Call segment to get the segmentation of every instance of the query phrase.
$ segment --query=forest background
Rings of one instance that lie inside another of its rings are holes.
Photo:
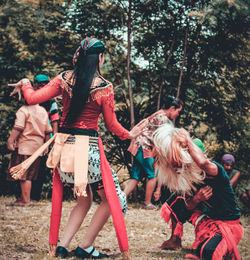
[[[117,118],[122,125],[128,129],[160,108],[167,95],[179,96],[185,104],[180,117],[176,122],[176,126],[188,129],[192,135],[203,140],[209,156],[219,162],[223,153],[232,153],[236,159],[235,167],[241,171],[241,180],[236,191],[237,196],[242,193],[247,184],[249,177],[249,108],[248,104],[249,88],[249,0],[214,0],[210,1],[166,0],[108,0],[70,0],[42,0],[0,0],[0,111],[1,115],[0,128],[0,195],[8,195],[13,193],[5,179],[7,172],[10,154],[6,147],[6,143],[15,118],[15,113],[21,104],[17,99],[9,96],[11,89],[7,87],[8,83],[15,82],[24,77],[28,77],[32,81],[35,75],[42,73],[52,78],[64,70],[72,69],[72,57],[80,41],[86,36],[95,36],[104,42],[106,46],[105,57],[106,61],[102,73],[114,86]],[[131,156],[126,150],[130,141],[120,141],[117,137],[107,132],[102,122],[99,133],[103,136],[109,162],[118,170],[129,173],[131,169]],[[49,199],[51,192],[51,177],[48,177],[43,189],[43,196]],[[61,108],[60,99],[57,100]]]

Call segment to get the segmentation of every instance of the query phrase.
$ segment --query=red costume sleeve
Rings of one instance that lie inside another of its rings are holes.
[[[122,140],[128,139],[129,135],[129,131],[124,128],[117,120],[115,112],[114,96],[113,89],[110,94],[109,92],[109,95],[104,95],[102,98],[102,111],[104,118],[105,124],[108,130],[116,135]],[[111,88],[113,87],[111,86],[108,87]],[[110,93],[110,89],[108,90]]]
[[[22,91],[25,99],[29,105],[39,104],[51,99],[61,94],[61,89],[60,85],[61,81],[61,76],[57,76],[46,85],[42,88],[37,90],[34,90],[31,84],[32,83],[27,83],[22,86]]]
[[[56,114],[50,115],[50,118],[51,122],[58,121],[60,118],[58,113],[54,113]]]

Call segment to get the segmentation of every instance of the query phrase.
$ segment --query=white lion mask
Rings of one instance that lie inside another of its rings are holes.
[[[155,158],[154,165],[155,169],[158,174],[158,179],[160,184],[166,185],[171,192],[181,192],[184,194],[191,194],[192,191],[196,191],[195,185],[203,182],[205,175],[202,171],[194,161],[189,152],[187,142],[187,138],[185,134],[182,129],[175,128],[172,124],[164,124],[157,129],[153,134],[152,137],[154,145],[153,154]]]

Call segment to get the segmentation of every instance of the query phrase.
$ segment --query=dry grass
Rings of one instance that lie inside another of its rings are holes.
[[[48,256],[48,239],[51,203],[48,201],[32,202],[29,206],[24,207],[10,206],[15,198],[0,197],[1,222],[0,223],[0,259],[49,259],[55,259]],[[182,240],[183,249],[176,251],[163,251],[156,247],[170,236],[170,232],[167,226],[160,217],[159,211],[148,211],[132,204],[133,208],[129,210],[125,220],[127,226],[130,248],[132,259],[184,259],[185,254],[189,252],[189,247],[194,240],[194,234],[192,226],[188,223],[184,225],[184,236]],[[111,255],[111,259],[121,259],[121,257],[111,218],[100,233],[95,242],[95,247]],[[245,235],[239,246],[240,253],[243,260],[250,259],[249,237],[250,231],[250,221],[249,217],[242,217],[242,222],[245,229]],[[76,248],[78,243],[87,227],[91,217],[97,205],[93,204],[92,208],[77,234],[71,243],[70,250]],[[61,232],[64,227],[71,209],[75,204],[74,200],[70,202],[64,201],[63,206]]]

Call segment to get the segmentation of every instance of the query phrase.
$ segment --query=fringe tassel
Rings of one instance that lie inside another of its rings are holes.
[[[124,251],[122,253],[122,259],[125,260],[131,260],[130,251],[128,250]]]
[[[197,256],[192,254],[188,254],[184,256],[186,257],[184,258],[189,259],[201,259]]]
[[[37,150],[27,159],[20,164],[13,167],[9,170],[9,172],[14,179],[16,180],[22,177],[22,176],[37,158],[42,155],[42,154],[49,146],[54,140],[57,135],[56,133],[52,138],[51,138],[45,143]]]
[[[87,197],[87,193],[86,190],[87,184],[81,184],[83,185],[75,186],[74,185],[73,192],[75,199],[77,195],[77,197],[78,197],[82,196]]]
[[[22,163],[16,166],[12,167],[9,174],[11,175],[13,179],[17,180],[21,178],[24,175],[28,168],[27,167],[26,163],[24,164]]]
[[[170,219],[172,211],[171,210],[168,204],[166,202],[162,205],[161,210],[161,216],[164,220],[167,224],[168,223]]]
[[[181,222],[177,222],[176,227],[175,227],[173,235],[174,235],[180,238],[183,236],[183,224]]]

